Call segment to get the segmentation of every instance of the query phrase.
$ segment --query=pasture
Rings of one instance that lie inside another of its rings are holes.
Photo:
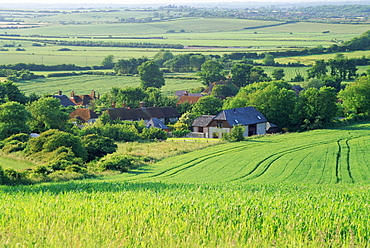
[[[156,181],[190,183],[215,182],[278,183],[308,183],[312,184],[353,183],[370,183],[369,153],[370,131],[370,124],[363,124],[334,129],[317,130],[301,133],[295,133],[254,138],[243,142],[220,145],[165,159],[155,164],[145,168],[145,173],[131,174],[122,175],[122,180],[139,181]]]
[[[80,95],[89,94],[93,90],[101,94],[109,92],[112,87],[124,88],[125,87],[136,87],[140,85],[140,77],[134,76],[112,76],[90,75],[81,75],[77,76],[46,78],[37,79],[26,81],[21,81],[17,83],[18,88],[27,95],[34,93],[39,95],[50,94],[55,95],[60,89],[65,95],[69,95],[71,91],[75,91],[76,94]],[[161,90],[164,95],[171,96],[178,90],[189,90],[201,86],[202,84],[196,80],[176,79],[170,78],[172,79],[165,79],[165,86],[163,86]]]

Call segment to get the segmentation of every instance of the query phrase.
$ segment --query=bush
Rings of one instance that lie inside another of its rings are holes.
[[[89,134],[91,135],[84,136],[82,139],[82,144],[84,148],[85,148],[88,154],[88,161],[91,161],[104,156],[108,154],[113,153],[117,150],[117,145],[115,144],[113,139],[95,134]]]
[[[126,172],[137,167],[136,158],[130,155],[126,155],[114,153],[113,154],[109,154],[104,157],[99,161],[97,165],[102,171],[109,170],[114,170],[122,172]]]
[[[19,151],[23,151],[26,148],[27,144],[26,142],[22,142],[15,140],[14,140],[5,144],[2,150],[5,153],[11,153]]]
[[[230,132],[223,135],[223,139],[227,141],[232,142],[243,141],[245,139],[243,134],[245,130],[245,127],[241,126],[242,125],[237,125],[232,128]]]
[[[191,132],[188,130],[177,130],[172,132],[173,137],[180,138],[185,136],[189,133]]]
[[[149,128],[144,129],[141,135],[142,138],[145,139],[151,139],[166,140],[167,138],[167,133],[163,130],[159,128],[153,127]]]

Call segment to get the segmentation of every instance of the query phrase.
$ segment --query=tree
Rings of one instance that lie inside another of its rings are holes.
[[[203,63],[201,67],[201,71],[199,71],[195,74],[200,77],[199,78],[202,83],[207,86],[214,82],[219,82],[219,81],[224,79],[225,78],[223,74],[223,69],[222,65],[218,62],[211,60],[207,60],[207,61]]]
[[[363,114],[370,115],[370,76],[364,76],[359,78],[354,82],[350,84],[343,90],[339,91],[339,99],[343,101],[343,106],[346,112],[348,113]]]
[[[222,138],[227,141],[232,142],[243,141],[245,139],[244,136],[245,127],[244,127],[240,125],[235,125],[230,131],[230,132],[225,134]]]
[[[274,66],[275,64],[274,56],[268,53],[266,54],[265,55],[265,56],[262,62],[263,62],[264,65],[269,66]]]
[[[105,57],[101,63],[102,66],[108,69],[112,69],[114,66],[114,55],[107,55],[109,56]]]
[[[18,102],[22,104],[24,104],[28,102],[28,98],[24,95],[14,83],[10,81],[8,81],[0,83],[0,101],[6,102],[13,101]]]
[[[310,88],[300,93],[298,101],[295,107],[294,112],[292,116],[292,121],[298,131],[299,130],[304,131],[313,129],[322,128],[328,124],[332,122],[337,112],[337,108],[336,101],[337,100],[334,88],[324,86],[319,89],[315,88]]]
[[[8,102],[0,105],[0,141],[14,134],[23,133],[30,133],[30,127],[27,123],[31,116],[30,114],[23,105],[17,102]]]
[[[92,134],[82,137],[82,146],[86,149],[88,156],[88,161],[91,161],[104,156],[108,154],[113,153],[117,150],[117,146],[114,141],[115,140],[106,137],[95,134]]]
[[[153,60],[156,62],[158,66],[163,66],[164,63],[169,60],[173,58],[175,56],[169,50],[161,49],[160,48],[159,52],[154,55]]]
[[[191,112],[196,116],[205,115],[214,115],[218,113],[222,108],[222,100],[219,98],[212,96],[206,96],[201,98],[194,104]]]
[[[29,123],[33,132],[42,132],[46,131],[50,129],[54,129],[65,130],[67,127],[69,116],[67,113],[62,111],[62,107],[60,103],[59,99],[52,97],[45,97],[31,103],[31,104],[28,108],[32,116],[32,117]]]
[[[194,54],[196,55],[191,55],[189,59],[190,65],[191,67],[192,65],[193,70],[199,71],[201,68],[201,66],[206,60],[205,56],[201,54]]]
[[[161,87],[165,85],[165,81],[162,73],[157,65],[154,61],[148,61],[141,64],[138,68],[139,74],[141,81],[141,87],[145,89],[149,87],[161,88]]]
[[[283,80],[283,79],[285,75],[284,70],[282,69],[275,69],[274,71],[273,69],[272,76],[275,80]]]
[[[250,83],[250,80],[249,80],[252,67],[254,67],[252,65],[241,63],[235,63],[231,69],[231,73],[232,81],[235,85],[239,87],[243,87]]]
[[[324,86],[325,85],[323,81],[320,79],[316,78],[312,78],[310,79],[306,82],[304,82],[301,84],[304,89],[312,88],[316,88],[318,89]]]
[[[326,76],[327,71],[326,66],[326,64],[324,60],[317,60],[316,62],[315,60],[315,65],[314,65],[309,69],[307,71],[308,78],[320,78]]]

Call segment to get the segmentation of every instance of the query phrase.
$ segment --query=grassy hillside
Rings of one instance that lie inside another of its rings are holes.
[[[237,143],[231,143],[212,147],[179,156],[165,159],[145,169],[146,173],[137,175],[133,174],[122,176],[121,180],[128,180],[176,182],[237,182],[260,183],[310,183],[314,184],[333,183],[370,183],[369,151],[370,137],[370,124],[363,124],[336,129],[318,130],[302,133],[268,136]]]
[[[20,246],[25,247],[175,247],[257,247],[287,247],[367,247],[370,241],[368,217],[370,210],[367,206],[370,199],[369,174],[369,160],[370,124],[360,124],[338,129],[318,130],[309,132],[261,137],[238,143],[220,144],[193,152],[165,159],[155,164],[130,173],[99,179],[60,183],[49,183],[30,186],[0,186],[0,206],[0,242],[10,247]],[[120,152],[133,152],[137,148],[145,153],[156,148],[147,144],[120,144]],[[161,157],[165,151],[157,152]]]

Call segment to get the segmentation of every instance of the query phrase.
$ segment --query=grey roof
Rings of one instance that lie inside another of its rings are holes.
[[[241,108],[236,108],[232,109],[224,110],[217,115],[214,119],[215,120],[226,120],[229,124],[230,126],[234,126],[239,124],[242,125],[247,125],[261,123],[267,122],[267,119],[263,116],[264,115],[255,109],[256,108],[250,107],[245,107]]]
[[[204,115],[200,116],[194,120],[192,126],[203,127],[204,127],[208,126],[211,121],[212,121],[215,116],[216,118],[216,115]]]
[[[162,122],[158,119],[156,118],[152,118],[147,122],[146,123],[146,127],[148,128],[155,127],[159,128],[163,130],[169,130],[170,128],[168,127]]]
[[[75,106],[76,104],[71,101],[66,95],[55,95],[52,97],[58,98],[60,101],[61,105],[63,105],[65,107],[71,106]]]

